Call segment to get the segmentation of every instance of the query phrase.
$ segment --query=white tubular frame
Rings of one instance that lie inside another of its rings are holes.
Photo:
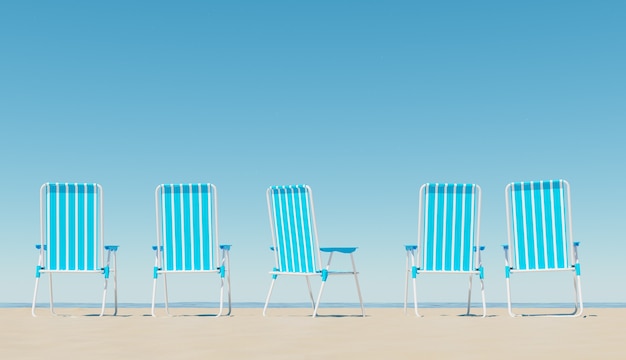
[[[486,317],[487,312],[486,305],[484,281],[482,271],[482,264],[481,253],[484,248],[480,246],[480,241],[479,237],[480,233],[481,199],[481,190],[480,186],[476,184],[471,184],[475,187],[476,205],[476,225],[474,228],[474,268],[477,270],[471,271],[439,271],[421,270],[422,265],[422,253],[424,234],[424,208],[423,204],[425,191],[427,184],[423,184],[419,190],[418,231],[418,239],[417,246],[406,246],[405,290],[404,303],[404,313],[407,314],[409,286],[409,278],[411,277],[413,290],[412,294],[413,298],[414,312],[417,317],[423,317],[419,312],[417,296],[417,284],[416,279],[419,272],[443,274],[469,274],[468,300],[467,303],[466,316],[470,316],[471,304],[472,280],[474,275],[478,275],[481,283],[482,313],[481,317]]]
[[[566,208],[568,212],[567,217],[567,232],[569,235],[567,242],[568,252],[570,259],[570,268],[543,269],[533,270],[515,270],[516,264],[513,260],[515,257],[513,252],[516,248],[513,245],[513,231],[511,223],[511,215],[512,215],[510,194],[512,194],[512,187],[514,183],[508,184],[505,188],[505,193],[507,220],[508,245],[504,246],[505,268],[505,273],[507,296],[507,304],[508,312],[511,317],[533,316],[554,317],[578,317],[582,315],[584,309],[582,297],[580,273],[580,266],[578,256],[578,243],[574,241],[572,227],[572,217],[570,187],[569,183],[565,180],[556,180],[562,181],[566,195],[567,203]],[[513,311],[511,292],[510,275],[514,273],[530,273],[539,272],[567,272],[572,271],[574,275],[574,309],[572,313],[560,314],[518,314]]]
[[[358,279],[358,272],[356,269],[353,252],[349,253],[351,259],[352,271],[329,271],[333,255],[335,251],[324,251],[330,253],[326,266],[322,269],[321,260],[321,254],[318,237],[313,198],[313,192],[310,186],[304,185],[309,194],[311,224],[313,231],[316,256],[316,271],[311,273],[297,272],[282,272],[274,270],[269,272],[272,276],[272,281],[267,295],[262,314],[265,317],[276,280],[279,275],[291,275],[305,277],[313,311],[312,317],[315,318],[317,315],[321,298],[323,292],[327,277],[331,275],[352,275],[354,276],[361,309],[361,315],[365,318],[365,311]],[[277,240],[274,227],[275,221],[271,196],[272,186],[266,192],[269,218],[271,226],[275,263],[278,269],[279,260],[277,250]],[[310,281],[311,276],[322,277],[322,283],[316,300],[314,299]]]
[[[358,272],[356,269],[354,258],[354,253],[352,252],[349,253],[352,267],[352,271],[329,271],[333,255],[337,251],[328,251],[330,252],[327,264],[324,270],[327,276],[334,275],[353,275],[355,279],[355,282],[360,305],[361,311],[361,316],[365,318],[365,310],[360,288],[358,277]],[[313,317],[316,317],[320,302],[323,290],[326,283],[326,280],[323,279],[317,299],[317,301],[314,305],[314,310]]]
[[[40,188],[40,242],[38,246],[39,252],[36,278],[31,309],[32,316],[36,318],[36,308],[38,289],[40,277],[41,273],[48,273],[49,277],[49,308],[52,315],[57,315],[54,308],[52,281],[52,273],[98,273],[105,274],[101,307],[99,316],[102,317],[105,313],[107,289],[108,289],[108,278],[112,273],[114,285],[114,309],[113,316],[117,315],[118,308],[117,285],[117,245],[113,246],[108,246],[104,245],[103,205],[104,199],[102,185],[95,184],[100,194],[99,200],[99,220],[100,224],[99,233],[100,238],[99,265],[99,270],[48,270],[46,260],[47,245],[46,216],[47,211],[45,202],[49,187],[51,183],[45,183]],[[111,258],[113,254],[113,269],[110,268]],[[106,263],[104,256],[106,250]]]
[[[225,245],[221,246],[219,243],[217,195],[217,190],[215,184],[209,184],[213,193],[212,203],[215,220],[215,232],[214,251],[219,251],[220,255],[220,267],[216,270],[198,270],[170,271],[163,269],[163,255],[162,230],[161,213],[162,209],[161,196],[161,192],[165,184],[160,184],[155,190],[156,217],[157,237],[157,244],[154,248],[155,252],[155,256],[152,297],[151,306],[151,315],[156,318],[156,296],[158,275],[162,275],[164,288],[164,305],[167,316],[174,316],[169,309],[169,301],[167,283],[167,273],[220,273],[221,269],[224,268],[225,277],[220,276],[220,289],[219,312],[214,316],[218,317],[223,315],[230,316],[232,311],[231,283],[230,278],[230,245]],[[223,314],[224,302],[224,288],[225,284],[227,288],[228,308],[228,313]],[[191,185],[189,184],[180,184],[183,185]]]

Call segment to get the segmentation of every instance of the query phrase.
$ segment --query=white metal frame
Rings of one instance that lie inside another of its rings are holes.
[[[32,316],[36,318],[36,308],[38,289],[40,277],[41,273],[47,273],[49,277],[49,295],[50,301],[49,305],[50,311],[53,315],[57,315],[54,308],[52,280],[52,274],[71,273],[94,273],[105,274],[101,310],[99,316],[103,316],[105,312],[107,290],[108,288],[108,278],[112,274],[114,286],[114,311],[112,315],[116,315],[118,310],[117,285],[117,245],[108,246],[104,245],[103,216],[103,190],[100,184],[95,184],[100,194],[99,200],[99,221],[100,225],[99,230],[100,241],[99,243],[100,249],[99,270],[50,270],[46,269],[47,234],[46,227],[47,220],[46,217],[47,213],[46,198],[47,193],[50,183],[46,183],[41,186],[40,191],[40,242],[37,246],[39,253],[37,271],[33,299],[31,309]],[[113,269],[110,268],[111,258],[113,254]],[[106,263],[104,260],[104,254],[106,250]]]
[[[515,270],[513,250],[513,232],[511,222],[511,202],[510,198],[512,183],[508,184],[505,188],[505,194],[507,218],[507,225],[508,241],[507,245],[503,246],[505,258],[505,265],[508,313],[511,317],[532,316],[559,317],[577,317],[583,314],[583,306],[580,273],[580,267],[578,255],[578,249],[579,243],[573,240],[571,203],[570,186],[567,181],[561,180],[565,188],[567,205],[565,207],[568,213],[567,215],[568,251],[571,267],[566,268],[531,270]],[[569,272],[573,272],[574,278],[574,291],[575,295],[573,312],[565,314],[517,314],[513,310],[511,294],[510,275],[514,273],[554,272]]]
[[[365,311],[358,279],[358,272],[356,268],[353,253],[354,250],[348,252],[344,250],[349,249],[357,249],[355,248],[340,248],[336,247],[330,248],[320,248],[319,244],[315,214],[312,189],[308,185],[304,185],[309,194],[310,219],[313,232],[316,256],[316,271],[308,273],[298,272],[283,272],[274,270],[268,273],[272,275],[272,279],[263,310],[263,316],[266,316],[267,310],[276,280],[279,275],[289,275],[305,277],[307,284],[309,294],[312,304],[313,312],[312,317],[316,317],[317,315],[321,298],[323,292],[327,277],[331,275],[354,275],[361,311],[361,315],[365,317]],[[352,271],[330,271],[330,267],[334,252],[344,252],[350,255],[352,267]],[[271,226],[275,264],[279,264],[278,254],[275,250],[277,246],[276,232],[274,228],[275,224],[274,212],[271,200],[271,186],[266,192],[269,218]],[[310,277],[319,277],[322,276],[322,283],[316,300],[314,299],[310,281]],[[321,260],[321,252],[329,252],[329,257],[325,267],[322,269]]]
[[[228,302],[228,311],[224,316],[229,316],[232,311],[231,282],[230,277],[230,245],[219,245],[218,227],[217,189],[214,184],[208,184],[211,188],[213,193],[212,202],[215,223],[214,234],[215,238],[214,242],[215,250],[219,250],[220,255],[220,267],[216,270],[195,270],[173,271],[163,269],[163,258],[162,219],[162,212],[161,193],[164,184],[157,186],[155,192],[156,214],[157,238],[157,245],[152,248],[155,250],[155,257],[152,295],[151,310],[151,315],[156,318],[156,297],[157,281],[158,275],[162,275],[164,288],[164,305],[167,316],[173,316],[169,310],[169,300],[167,286],[167,274],[184,273],[220,273],[224,268],[225,277],[220,276],[220,293],[219,310],[215,317],[223,316],[224,290],[224,285],[228,290],[227,294]]]
[[[472,184],[476,189],[476,225],[474,228],[474,267],[478,270],[472,271],[442,271],[422,270],[422,251],[424,239],[424,205],[423,203],[425,191],[427,184],[423,184],[420,188],[419,208],[418,213],[418,246],[406,246],[405,292],[404,303],[404,311],[406,315],[408,305],[409,281],[409,277],[412,277],[414,311],[416,316],[422,317],[418,308],[416,276],[418,272],[444,274],[469,274],[469,280],[468,298],[466,315],[470,315],[471,305],[472,281],[474,275],[478,275],[481,283],[482,311],[482,317],[486,317],[486,305],[484,284],[481,253],[485,246],[480,246],[479,237],[481,209],[481,188],[476,184]],[[415,274],[411,273],[415,271]]]

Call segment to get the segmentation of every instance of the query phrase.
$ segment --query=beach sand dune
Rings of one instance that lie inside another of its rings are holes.
[[[402,309],[367,309],[367,317],[361,318],[357,309],[321,309],[319,318],[310,318],[310,309],[269,309],[267,318],[261,315],[261,309],[234,309],[231,317],[216,318],[202,315],[205,309],[173,309],[174,313],[191,315],[151,318],[149,309],[120,309],[118,316],[96,317],[91,309],[57,309],[65,316],[53,316],[45,309],[41,309],[37,318],[30,317],[30,309],[0,309],[0,354],[2,359],[64,359],[77,357],[128,359],[148,358],[159,359],[198,359],[219,356],[238,359],[344,359],[357,357],[363,359],[406,359],[411,358],[434,359],[524,359],[528,358],[611,359],[626,359],[626,309],[587,309],[581,318],[556,318],[536,317],[510,318],[504,309],[489,309],[487,318],[460,316],[464,309],[423,309],[423,318],[403,314]],[[539,309],[544,312],[556,309]]]

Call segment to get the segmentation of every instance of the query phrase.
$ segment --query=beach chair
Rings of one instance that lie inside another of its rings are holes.
[[[224,286],[228,288],[228,311],[226,315],[230,315],[232,307],[231,302],[229,259],[230,245],[219,245],[218,234],[217,192],[214,184],[164,184],[157,186],[155,191],[157,236],[157,245],[152,247],[155,252],[155,263],[153,271],[153,286],[151,312],[152,316],[156,316],[155,309],[157,282],[158,276],[162,274],[164,286],[165,307],[166,313],[170,316],[167,286],[167,274],[191,274],[214,273],[219,275],[220,289],[219,311],[216,316],[222,315],[224,302]]]
[[[117,287],[116,254],[118,249],[118,245],[104,245],[103,234],[103,193],[102,188],[99,184],[76,183],[46,183],[40,187],[40,209],[41,241],[36,247],[39,251],[39,257],[36,272],[36,279],[32,307],[32,315],[36,316],[35,312],[39,282],[41,275],[45,273],[49,274],[50,311],[55,315],[52,286],[52,274],[89,273],[99,273],[104,275],[104,286],[100,316],[104,315],[109,277],[113,276],[115,309],[113,315],[117,315]],[[113,257],[113,264],[111,267],[111,257]]]
[[[485,248],[479,244],[479,234],[481,195],[481,190],[479,186],[474,184],[450,184],[428,183],[421,186],[419,194],[418,245],[406,245],[406,264],[404,310],[406,314],[407,308],[409,285],[409,276],[412,280],[414,309],[416,316],[421,316],[418,309],[417,292],[417,275],[430,273],[441,274],[464,274],[469,275],[469,286],[467,308],[467,315],[470,315],[472,284],[473,276],[477,275],[481,283],[482,307],[482,316],[486,317],[486,307],[484,287],[484,272],[481,260],[481,252]]]
[[[354,276],[361,309],[361,315],[365,316],[364,308],[354,258],[355,247],[319,247],[311,188],[306,185],[293,185],[291,186],[272,186],[267,191],[267,199],[273,242],[273,249],[275,260],[275,268],[270,272],[272,280],[263,311],[263,316],[265,316],[275,282],[278,276],[288,275],[305,277],[313,309],[313,318],[317,314],[324,287],[329,276],[340,275],[350,275]],[[329,270],[334,253],[349,254],[353,270],[343,271]],[[321,284],[316,301],[311,290],[310,276],[321,278]],[[321,251],[328,254],[328,262],[322,267]]]
[[[503,246],[505,258],[505,272],[507,293],[508,311],[511,316],[520,316],[529,314],[515,314],[512,309],[510,279],[511,275],[517,273],[531,273],[553,271],[572,271],[574,278],[574,311],[570,314],[551,314],[557,316],[580,316],[583,311],[583,307],[580,277],[580,266],[578,258],[578,242],[574,242],[572,233],[571,218],[570,186],[566,180],[550,180],[545,181],[517,182],[508,184],[505,189],[508,237],[508,244]]]

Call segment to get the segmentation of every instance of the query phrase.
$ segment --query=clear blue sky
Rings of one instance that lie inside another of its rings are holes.
[[[106,1],[17,1],[0,3],[0,245],[0,303],[31,301],[39,233],[39,186],[46,181],[99,182],[105,190],[105,239],[119,245],[119,299],[123,302],[150,302],[153,258],[150,246],[155,242],[154,187],[163,182],[212,182],[218,187],[221,241],[231,244],[234,301],[263,301],[270,282],[269,270],[274,266],[264,189],[271,185],[306,183],[314,189],[321,245],[356,245],[365,302],[402,302],[404,281],[404,244],[416,241],[418,188],[424,182],[473,182],[483,187],[482,243],[488,247],[485,256],[487,301],[505,301],[502,245],[506,240],[504,186],[512,181],[564,178],[571,183],[575,240],[580,241],[584,300],[602,302],[626,302],[626,291],[619,268],[626,256],[624,169],[626,122],[626,3],[619,1],[510,1],[312,1]],[[572,301],[570,276],[531,276],[536,285],[518,276],[516,298],[521,301]],[[422,301],[462,302],[465,298],[466,278],[432,276],[423,278]],[[58,301],[100,301],[100,277],[69,276],[56,282]],[[173,278],[172,301],[216,300],[216,276],[206,278],[212,288],[193,288],[201,279]],[[307,302],[304,282],[285,280],[277,285],[275,301]],[[325,301],[357,301],[350,281],[332,278]]]

